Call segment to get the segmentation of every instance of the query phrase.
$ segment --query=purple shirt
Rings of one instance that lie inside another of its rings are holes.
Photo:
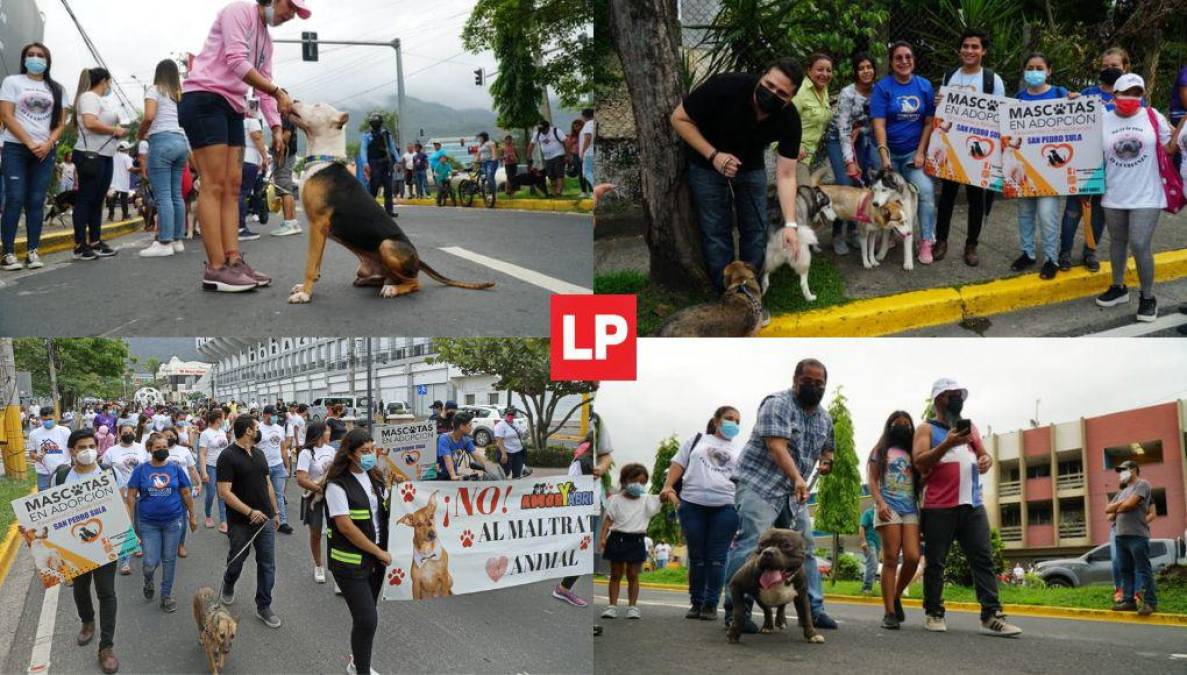
[[[234,2],[220,10],[200,53],[196,56],[190,73],[183,85],[183,92],[208,92],[221,95],[238,113],[247,113],[246,97],[250,87],[242,79],[253,67],[270,81],[273,45],[265,23],[260,17],[255,3]],[[257,90],[261,112],[270,127],[280,126],[280,118],[276,101],[271,96]]]
[[[1177,78],[1171,92],[1170,113],[1170,117],[1178,117],[1187,113],[1187,108],[1184,108],[1179,91],[1183,87],[1187,87],[1187,66],[1183,66],[1180,70]]]

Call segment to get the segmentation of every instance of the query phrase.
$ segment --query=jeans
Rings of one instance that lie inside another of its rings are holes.
[[[1121,588],[1122,582],[1120,559],[1120,552],[1117,544],[1116,537],[1115,527],[1110,527],[1110,548],[1111,568],[1113,583],[1115,589]]]
[[[172,597],[171,593],[173,585],[181,534],[187,524],[183,518],[162,523],[145,520],[141,523],[141,539],[144,551],[142,566],[143,573],[147,582],[152,580],[158,565],[163,567],[160,591],[161,598]]]
[[[256,178],[259,170],[259,165],[245,162],[242,169],[242,182],[239,195],[239,229],[245,228],[246,224],[246,218],[248,214],[248,199],[253,192]]]
[[[966,241],[966,246],[977,246],[982,226],[990,211],[993,197],[993,191],[942,179],[938,211],[937,232],[936,236],[938,240],[947,240],[951,223],[951,219],[957,195],[961,187],[965,188],[968,207]]]
[[[496,175],[498,167],[498,160],[486,160],[481,163],[481,169],[487,180],[489,188],[493,191],[495,190],[496,182]],[[427,184],[426,186],[425,194],[427,194]],[[425,172],[418,172],[423,174]],[[418,178],[418,184],[420,179]]]
[[[261,526],[231,522],[228,526],[229,543],[228,564],[223,580],[224,590],[232,591],[242,571],[248,552],[244,552],[235,559],[231,560],[248,542],[257,529],[262,527],[262,531],[255,538],[253,543],[257,570],[257,587],[255,597],[257,609],[264,609],[270,607],[272,599],[272,591],[275,579],[275,531],[271,518]]]
[[[953,508],[930,508],[923,511],[922,525],[926,563],[924,573],[924,607],[926,615],[943,617],[945,612],[943,601],[943,576],[948,552],[953,540],[958,542],[971,568],[977,600],[981,606],[981,620],[985,621],[1001,609],[997,591],[997,580],[994,574],[990,538],[990,529],[984,506],[961,505]]]
[[[1123,602],[1133,602],[1135,591],[1141,590],[1143,594],[1143,603],[1156,608],[1157,601],[1154,578],[1149,557],[1149,538],[1135,535],[1116,535],[1116,542],[1120,560]]]
[[[517,479],[522,477],[522,475],[525,463],[526,451],[512,452],[507,453],[507,462],[502,465],[505,471],[509,477]]]
[[[839,136],[834,132],[830,132],[824,139],[824,147],[827,153],[835,184],[860,187],[864,182],[855,181],[847,175],[845,162]],[[863,180],[868,180],[870,174],[878,165],[877,153],[869,134],[860,134],[854,145],[854,158],[862,173]],[[834,222],[833,227],[834,236],[840,235],[842,231],[842,222]],[[849,231],[856,230],[856,223],[848,221]]]
[[[915,153],[911,151],[900,155],[890,154],[891,165],[894,170],[902,175],[918,189],[918,219],[920,223],[922,241],[934,242],[936,238],[936,213],[934,189],[934,183],[921,167],[915,167],[913,163]]]
[[[121,207],[122,215],[122,220],[129,220],[129,197],[130,193],[125,191],[116,191],[107,197],[106,201],[108,212],[108,221],[115,221],[114,215],[117,204]]]
[[[724,291],[723,269],[737,258],[750,264],[757,270],[762,270],[765,256],[767,208],[767,184],[765,167],[739,172],[731,181],[716,171],[693,162],[689,168],[689,181],[695,210],[702,237],[702,249],[710,279],[719,292]],[[735,258],[731,207],[737,220],[739,231],[739,252]]]
[[[117,613],[117,599],[115,589],[115,580],[116,564],[111,562],[73,579],[72,592],[80,620],[84,623],[95,623],[95,613],[90,592],[93,581],[99,604],[99,614],[100,634],[98,646],[99,650],[113,647]]]
[[[41,474],[36,474],[38,491],[43,491],[47,489],[51,486],[52,474]]]
[[[865,565],[862,590],[871,590],[875,579],[880,561],[880,546],[869,546],[865,558]]]
[[[1105,223],[1103,210],[1101,202],[1102,195],[1093,195],[1089,197],[1081,197],[1071,196],[1067,198],[1061,226],[1060,253],[1070,255],[1074,244],[1074,239],[1082,217],[1083,209],[1082,199],[1089,199],[1091,212],[1090,219],[1094,242],[1098,247],[1105,228]],[[1086,239],[1084,245],[1084,250],[1095,250],[1095,246],[1089,247]]]
[[[428,196],[428,186],[427,171],[423,169],[418,169],[413,172],[417,193],[419,197],[424,197]],[[493,175],[491,183],[493,187]]]
[[[594,166],[594,159],[593,152],[591,151],[584,156],[582,163],[582,170],[584,178],[589,185],[595,185],[594,178],[595,173]]]
[[[282,463],[274,466],[269,466],[269,472],[276,498],[277,507],[279,511],[280,521],[282,525],[287,524],[286,501],[284,494],[284,490],[288,475],[285,467]]]
[[[1155,264],[1151,246],[1153,234],[1162,210],[1155,208],[1127,209],[1104,208],[1105,218],[1109,230],[1110,240],[1109,254],[1112,268],[1113,285],[1123,285],[1127,257],[1131,251],[1136,263],[1142,298],[1153,297],[1152,291],[1155,278]]]
[[[99,168],[98,175],[91,177],[83,176],[80,170],[78,195],[73,214],[74,241],[77,246],[100,243],[102,216],[105,196],[112,180],[113,170],[113,158],[100,155],[98,159]]]
[[[216,498],[218,502],[219,522],[227,522],[225,501],[220,497],[217,496],[217,474],[215,465],[206,465],[206,472],[208,479],[205,486],[205,517],[210,518],[212,514],[213,502]]]
[[[794,521],[790,524],[791,528],[797,531],[803,536],[805,543],[805,557],[804,568],[807,579],[811,610],[814,618],[823,612],[823,595],[821,578],[815,553],[816,548],[808,509],[806,505],[800,507]]]
[[[44,159],[38,161],[31,150],[19,143],[5,142],[2,149],[3,187],[6,196],[4,202],[7,206],[0,221],[0,237],[4,253],[14,253],[16,235],[22,210],[26,215],[27,249],[38,249],[43,224],[46,195],[52,177],[56,153],[51,151]]]
[[[356,672],[361,673],[370,673],[373,640],[378,625],[377,602],[385,570],[381,565],[376,564],[370,572],[349,573],[332,570],[333,577],[339,588],[350,612],[352,621],[350,637],[351,650]]]
[[[149,136],[148,175],[156,198],[159,220],[158,242],[167,243],[184,238],[185,228],[185,209],[181,188],[183,171],[186,164],[189,151],[185,136],[175,133],[159,133]]]
[[[724,581],[725,565],[730,543],[738,529],[739,519],[737,508],[731,504],[713,507],[682,501],[677,512],[688,550],[688,561],[689,594],[692,605],[717,606]]]
[[[1059,245],[1059,210],[1059,197],[1044,197],[1017,199],[1019,238],[1022,252],[1032,259],[1037,260],[1035,236],[1036,222],[1036,215],[1041,236],[1044,259],[1053,263],[1057,262]]]
[[[390,215],[393,211],[393,191],[391,165],[388,160],[369,160],[370,175],[369,190],[372,197],[376,197],[380,189],[384,190],[384,210]]]
[[[130,515],[133,528],[139,539],[141,536],[141,524],[139,516],[138,503],[133,503]],[[120,557],[117,562],[117,566],[121,568],[128,564],[133,556],[129,554]]]

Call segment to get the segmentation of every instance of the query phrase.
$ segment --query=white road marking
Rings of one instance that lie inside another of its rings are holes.
[[[446,247],[438,249],[514,277],[527,283],[540,287],[557,294],[592,294],[592,289],[586,288],[510,263],[476,253],[460,247]]]
[[[1085,336],[1086,337],[1138,337],[1152,334],[1174,328],[1178,326],[1187,324],[1187,315],[1176,311],[1160,317],[1152,322],[1135,322],[1124,326]]]
[[[56,612],[61,584],[49,588],[45,591],[35,639],[33,646],[28,672],[40,675],[49,673],[51,649],[56,619]]]

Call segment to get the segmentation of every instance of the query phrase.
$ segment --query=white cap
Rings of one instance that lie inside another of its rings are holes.
[[[120,149],[129,149],[132,147],[129,143],[125,141],[121,141],[118,145],[119,150]]]
[[[1144,92],[1146,89],[1143,78],[1135,73],[1127,73],[1120,76],[1113,85],[1114,92],[1123,92],[1135,87],[1140,87]]]
[[[931,397],[933,401],[941,394],[948,391],[959,391],[967,399],[968,391],[952,378],[941,378],[933,383]]]

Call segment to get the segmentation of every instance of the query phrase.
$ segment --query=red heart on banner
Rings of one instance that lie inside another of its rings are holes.
[[[966,140],[966,147],[971,157],[977,160],[982,160],[992,155],[996,143],[991,138],[976,136],[969,136]]]
[[[1069,163],[1074,155],[1074,149],[1072,145],[1064,143],[1058,144],[1050,144],[1044,145],[1041,149],[1041,153],[1045,161],[1053,168],[1059,168]]]
[[[485,566],[486,572],[493,582],[497,582],[506,574],[510,560],[505,556],[500,556],[488,559]]]

